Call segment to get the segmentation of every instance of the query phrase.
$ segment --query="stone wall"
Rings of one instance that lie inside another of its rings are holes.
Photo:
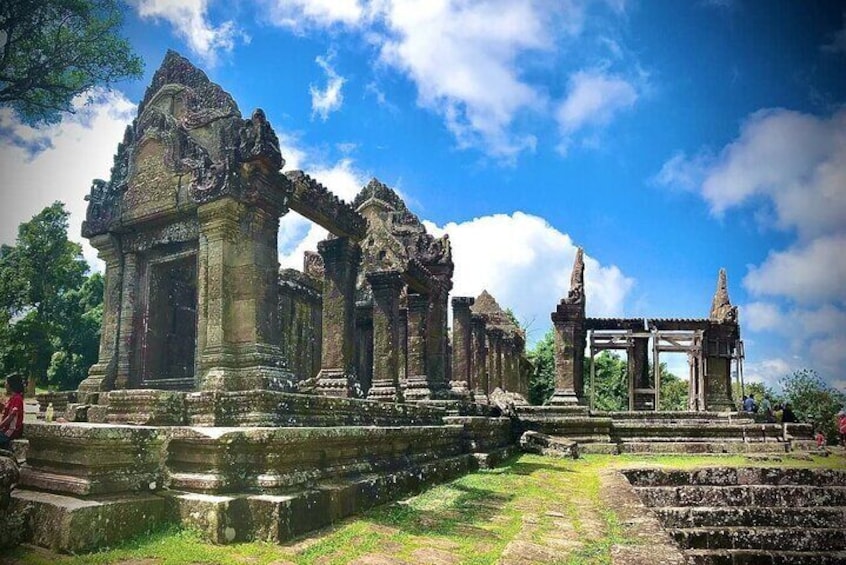
[[[321,281],[294,269],[285,269],[279,275],[279,317],[281,328],[281,341],[280,346],[289,368],[298,381],[316,377],[320,369],[322,330],[322,296]]]

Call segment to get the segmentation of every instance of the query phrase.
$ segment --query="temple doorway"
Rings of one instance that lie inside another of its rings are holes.
[[[147,306],[144,318],[143,340],[141,349],[142,367],[142,387],[147,388],[178,390],[194,390],[194,385],[197,327],[197,257],[195,253],[148,262]]]

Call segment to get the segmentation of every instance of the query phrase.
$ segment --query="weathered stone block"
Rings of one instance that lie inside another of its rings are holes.
[[[185,393],[176,391],[134,389],[136,390],[117,390],[109,393],[108,423],[162,426],[184,425],[185,421]]]
[[[12,514],[28,511],[27,526],[27,541],[58,552],[77,553],[111,545],[162,526],[169,521],[165,499],[154,495],[128,495],[106,500],[89,500],[55,494],[25,490],[16,490],[13,495]]]
[[[523,451],[536,454],[555,457],[577,459],[579,455],[578,445],[576,442],[532,431],[527,431],[520,437],[520,446]]]
[[[27,437],[30,443],[26,464],[21,469],[21,485],[43,490],[74,495],[86,495],[127,492],[147,492],[161,488],[162,480],[161,464],[164,459],[164,446],[168,431],[163,428],[93,424],[89,423],[57,424],[38,423],[27,426]]]

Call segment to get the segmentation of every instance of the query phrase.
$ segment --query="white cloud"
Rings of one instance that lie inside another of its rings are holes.
[[[770,253],[762,265],[755,267],[751,267],[743,282],[744,286],[755,295],[785,296],[802,303],[819,303],[827,301],[842,301],[846,296],[846,232],[834,235],[820,237],[805,245],[798,245],[783,251]]]
[[[561,298],[567,294],[576,247],[568,235],[557,230],[541,218],[518,211],[510,215],[500,214],[482,217],[460,223],[451,222],[441,228],[430,222],[424,222],[429,232],[437,235],[449,233],[455,265],[453,296],[476,296],[485,288],[505,307],[511,307],[522,322],[530,324],[536,335],[530,335],[531,339],[539,339],[543,330],[550,325],[550,315]],[[622,315],[623,302],[634,283],[615,266],[603,266],[594,258],[585,256],[586,269],[585,278],[588,314],[595,316]]]
[[[343,1],[265,0],[271,22],[298,32],[311,27],[331,28],[339,26],[357,32],[379,52],[378,61],[387,68],[396,70],[413,82],[417,89],[418,105],[441,116],[461,147],[480,147],[490,154],[510,161],[521,152],[535,149],[537,138],[519,125],[521,116],[549,115],[548,86],[533,82],[527,75],[525,61],[532,57],[533,63],[560,58],[564,49],[573,49],[573,41],[583,33],[588,6],[603,9],[616,19],[624,16],[625,3],[620,1],[592,2],[585,0],[565,0],[560,2],[491,0],[469,2],[465,0],[438,0],[430,2],[411,0],[349,0]]]
[[[601,70],[582,70],[570,75],[568,93],[565,99],[559,103],[556,112],[556,118],[564,138],[561,149],[565,150],[570,141],[570,137],[576,132],[587,127],[597,127],[606,125],[621,111],[634,105],[638,97],[637,91],[631,83],[620,77],[608,74]]]
[[[141,17],[167,21],[173,26],[177,34],[181,36],[192,50],[199,55],[209,64],[215,64],[218,51],[228,52],[233,49],[236,41],[239,37],[247,39],[231,20],[224,22],[217,26],[212,25],[207,15],[209,0],[129,0],[136,8]]]
[[[311,97],[312,115],[318,115],[325,121],[330,113],[340,109],[343,102],[343,97],[342,88],[347,79],[339,75],[331,65],[333,54],[331,53],[326,56],[318,56],[315,60],[319,66],[323,69],[327,77],[327,83],[324,90],[311,84],[309,89]]]
[[[123,137],[125,128],[134,117],[136,106],[120,92],[95,90],[91,94],[93,100],[90,105],[84,105],[88,95],[83,95],[74,100],[75,114],[66,116],[60,124],[34,129],[24,125],[8,110],[0,110],[0,184],[2,188],[2,206],[0,210],[0,242],[11,243],[15,240],[18,224],[29,219],[56,200],[64,202],[70,214],[69,237],[82,243],[86,258],[92,266],[96,254],[81,236],[80,231],[87,204],[84,200],[94,178],[108,179],[115,149]]]
[[[846,108],[827,118],[780,109],[771,109],[754,112],[743,125],[737,139],[728,145],[716,156],[703,151],[689,160],[679,153],[666,162],[657,177],[658,182],[669,186],[678,185],[698,190],[717,216],[758,197],[764,197],[775,206],[776,226],[781,229],[796,229],[802,238],[809,238],[836,230],[846,224],[846,140]]]
[[[268,7],[271,21],[276,25],[291,28],[297,31],[305,24],[327,27],[337,24],[352,26],[358,25],[366,14],[362,3],[357,0],[266,0],[264,4]]]
[[[742,307],[740,313],[743,321],[747,327],[753,331],[776,331],[785,324],[785,320],[777,304],[763,302],[753,302]]]

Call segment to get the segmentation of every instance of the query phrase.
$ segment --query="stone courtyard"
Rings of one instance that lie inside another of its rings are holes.
[[[476,528],[472,515],[507,521],[510,534],[496,533],[498,558],[503,563],[552,563],[624,534],[650,540],[652,552],[617,543],[601,547],[621,563],[846,563],[846,479],[842,471],[676,474],[619,467],[610,456],[684,454],[787,458],[820,456],[809,424],[761,424],[736,411],[731,379],[742,372],[743,348],[736,308],[730,302],[726,272],[720,271],[710,313],[703,319],[612,319],[587,317],[583,253],[577,251],[568,294],[551,307],[555,336],[555,392],[547,406],[530,406],[527,400],[531,364],[526,357],[526,336],[495,297],[482,288],[478,296],[451,296],[454,266],[449,236],[433,237],[394,189],[373,178],[349,204],[302,171],[280,172],[285,163],[276,134],[260,108],[245,120],[232,97],[184,58],[170,51],[151,83],[115,155],[110,179],[93,181],[83,231],[105,264],[104,311],[98,361],[77,390],[40,395],[41,412],[51,403],[62,421],[30,423],[0,484],[5,514],[20,521],[20,541],[59,553],[82,553],[116,545],[171,525],[194,532],[200,540],[222,545],[260,541],[288,544],[297,563],[315,540],[301,537],[363,512],[376,517],[425,503],[428,493],[409,499],[434,484],[449,483],[430,492],[457,492],[497,476],[497,466],[513,476],[514,485],[546,492],[510,502],[502,484],[438,517],[455,533]],[[628,412],[598,412],[585,392],[585,355],[614,349],[628,352]],[[472,551],[454,541],[407,540],[384,519],[372,528],[404,549],[391,552],[391,543],[355,556],[359,563],[470,563]],[[303,258],[303,270],[280,270],[277,254],[279,218],[292,211],[325,228],[331,235]],[[690,371],[688,411],[660,412],[660,353],[687,353]],[[592,496],[571,492],[566,473],[580,473],[577,459],[608,467]],[[740,504],[768,508],[757,515],[722,511]],[[792,505],[820,510],[797,513],[784,511]]]

